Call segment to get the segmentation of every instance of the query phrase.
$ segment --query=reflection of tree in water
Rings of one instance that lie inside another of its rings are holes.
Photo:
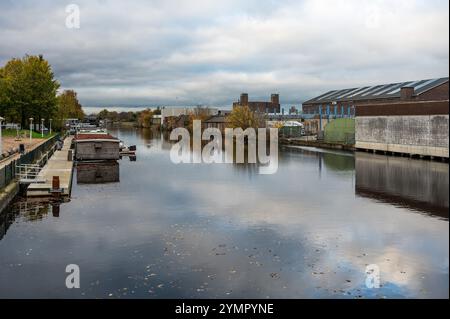
[[[158,130],[150,128],[143,128],[139,130],[140,136],[144,141],[146,145],[147,144],[150,143],[151,140],[155,138],[160,138],[161,134],[162,133]]]
[[[345,155],[330,153],[323,153],[323,161],[326,167],[331,170],[334,171],[353,171],[355,168],[355,160],[353,156],[349,156]]]
[[[313,161],[317,161],[319,167],[321,170],[322,164],[328,169],[332,171],[353,171],[355,168],[355,160],[353,154],[349,153],[343,153],[341,154],[336,151],[316,150],[298,147],[282,147],[283,152],[279,152],[279,163],[285,162],[290,160],[288,154],[301,154],[304,159],[308,159]]]

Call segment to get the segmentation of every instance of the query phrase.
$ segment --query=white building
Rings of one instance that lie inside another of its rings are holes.
[[[164,123],[166,117],[178,116],[183,115],[187,115],[192,113],[194,109],[193,107],[185,107],[181,108],[173,107],[166,107],[161,110],[161,123]],[[205,108],[205,110],[208,110],[211,116],[216,115],[217,115],[219,111],[215,108]]]

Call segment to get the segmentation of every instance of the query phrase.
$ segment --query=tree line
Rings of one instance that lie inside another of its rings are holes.
[[[161,108],[157,107],[156,109],[150,110],[152,109],[147,109],[135,112],[131,111],[124,111],[120,112],[114,111],[109,111],[106,109],[104,109],[97,114],[96,115],[99,120],[107,120],[113,122],[133,122],[136,126],[144,128],[149,128],[151,125],[151,120],[154,115],[161,115]]]
[[[81,119],[85,116],[82,107],[78,100],[76,91],[70,90],[65,90],[58,94],[60,86],[59,82],[55,78],[52,69],[48,61],[44,59],[42,55],[27,55],[22,58],[14,58],[8,61],[4,66],[0,67],[0,116],[4,117],[6,122],[20,123],[22,128],[27,128],[29,124],[30,118],[34,118],[34,123],[41,124],[41,119],[45,119],[45,126],[48,126],[48,120],[53,119],[52,126],[56,129],[63,127],[65,118],[77,118]]]

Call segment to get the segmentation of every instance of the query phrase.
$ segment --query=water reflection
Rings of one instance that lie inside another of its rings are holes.
[[[116,161],[108,161],[106,162],[84,163],[83,162],[77,163],[76,170],[77,168],[77,184],[98,184],[120,182],[119,163]]]
[[[293,146],[280,146],[283,151],[280,156],[282,157],[287,154],[292,153],[298,153],[315,159],[322,164],[326,165],[328,169],[336,171],[353,171],[355,168],[355,162],[354,158],[353,153],[345,151],[333,150],[321,149],[313,147]]]
[[[449,164],[437,162],[386,156],[358,152],[355,153],[356,167],[356,195],[375,199],[387,203],[420,211],[439,216],[448,220],[449,200]]]
[[[5,236],[11,225],[15,222],[17,218],[25,222],[36,222],[41,221],[46,218],[49,214],[55,217],[59,217],[60,213],[60,206],[64,202],[38,199],[33,200],[24,198],[18,198],[14,203],[7,207],[4,211],[0,213],[0,241]]]
[[[1,226],[3,237],[0,241],[0,297],[125,298],[404,298],[448,298],[448,221],[418,213],[407,206],[359,195],[361,182],[373,189],[375,176],[386,170],[392,172],[392,167],[377,167],[377,158],[362,160],[350,153],[311,149],[285,149],[280,152],[279,171],[273,175],[259,175],[255,165],[173,164],[169,157],[170,144],[158,134],[122,129],[119,136],[128,143],[138,145],[139,162],[120,161],[120,183],[77,183],[73,186],[71,202],[60,204],[59,213],[49,206],[30,209],[40,212],[32,217],[18,205]],[[81,289],[65,290],[65,266],[75,262],[82,270]],[[374,263],[382,270],[382,287],[376,290],[365,288],[365,266]],[[442,187],[439,174],[426,174],[435,187]],[[393,192],[402,193],[404,182],[387,188]],[[448,203],[448,196],[441,194],[432,201]],[[417,174],[422,173],[425,161],[417,161]],[[91,178],[97,174],[96,169],[86,169]],[[408,192],[409,196],[423,196],[418,192]],[[425,182],[415,179],[417,189]],[[369,178],[364,177],[367,171],[373,171]]]

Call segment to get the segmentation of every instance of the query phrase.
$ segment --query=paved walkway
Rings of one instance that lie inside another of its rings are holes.
[[[49,139],[35,139],[34,138],[32,142],[29,142],[29,139],[28,139],[22,141],[18,141],[17,143],[21,143],[25,144],[25,148],[26,152],[29,152],[36,148],[48,140]],[[20,153],[16,153],[4,159],[0,160],[0,169],[9,164],[14,160],[16,160],[20,158]],[[6,146],[6,139],[8,138],[3,138],[4,149]]]
[[[64,141],[63,147],[61,151],[56,151],[44,167],[38,174],[37,179],[45,181],[41,183],[30,184],[27,190],[27,197],[38,196],[47,196],[51,195],[52,183],[53,176],[59,176],[60,183],[60,187],[63,191],[61,195],[66,196],[70,195],[72,179],[72,174],[74,162],[68,160],[68,155],[73,137],[74,136],[69,136]]]

